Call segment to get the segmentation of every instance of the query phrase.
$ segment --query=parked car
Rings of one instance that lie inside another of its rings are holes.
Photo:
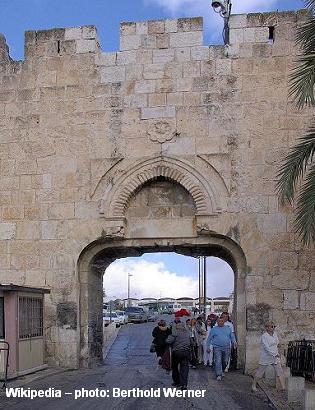
[[[153,322],[157,320],[157,315],[153,313],[149,313],[148,317],[148,321],[151,322]]]
[[[109,325],[112,321],[113,322],[116,324],[116,327],[119,327],[121,323],[121,319],[119,317],[116,312],[111,312],[111,315],[110,312],[103,312],[103,323],[105,326],[105,327]]]
[[[127,307],[125,311],[125,313],[128,317],[128,322],[132,323],[137,323],[148,322],[148,315],[144,310],[143,308],[137,307]]]
[[[120,320],[120,324],[122,325],[128,323],[128,317],[124,311],[121,311],[117,310],[116,312]]]

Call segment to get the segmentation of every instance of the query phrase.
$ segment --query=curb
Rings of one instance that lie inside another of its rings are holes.
[[[6,388],[15,388],[24,387],[29,384],[35,381],[41,380],[55,375],[69,371],[71,369],[65,369],[56,368],[52,369],[47,369],[41,370],[35,373],[23,376],[21,376],[11,380],[8,380]],[[5,389],[0,389],[0,397],[4,395],[5,395]]]
[[[115,329],[116,330],[113,337],[109,342],[105,349],[104,353],[103,354],[103,361],[105,360],[110,350],[116,339],[121,328],[121,325],[120,327]]]

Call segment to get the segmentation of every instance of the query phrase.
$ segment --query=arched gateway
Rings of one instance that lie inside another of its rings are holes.
[[[105,241],[100,240],[90,244],[81,254],[78,267],[79,271],[80,295],[80,365],[86,367],[102,361],[103,351],[102,347],[103,335],[102,301],[103,295],[102,289],[104,269],[117,258],[132,256],[140,256],[144,253],[153,252],[175,252],[189,256],[195,256],[202,255],[219,257],[229,263],[235,274],[235,295],[233,313],[236,325],[236,330],[238,342],[239,363],[243,368],[245,364],[246,325],[245,304],[245,290],[246,260],[241,248],[229,238],[221,235],[211,234],[194,238],[127,239],[115,241]],[[154,282],[154,275],[151,280]]]
[[[315,292],[314,251],[302,247],[292,230],[292,209],[279,204],[275,189],[275,180],[281,160],[308,120],[308,113],[299,116],[289,102],[287,81],[295,52],[294,30],[305,21],[306,13],[289,12],[230,16],[230,44],[226,46],[204,46],[202,18],[121,23],[120,52],[102,53],[94,26],[26,32],[25,62],[11,60],[4,37],[0,35],[0,83],[3,89],[0,96],[0,283],[50,288],[50,292],[45,301],[46,360],[50,363],[71,368],[90,365],[100,358],[102,342],[100,327],[102,275],[106,266],[116,258],[157,251],[172,251],[190,255],[215,255],[227,261],[234,270],[237,330],[240,347],[239,361],[248,371],[256,366],[260,333],[266,317],[276,321],[282,352],[291,339],[314,338]],[[270,40],[270,26],[275,36]]]

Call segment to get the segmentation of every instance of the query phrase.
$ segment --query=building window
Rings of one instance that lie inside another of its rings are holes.
[[[43,299],[34,297],[19,297],[19,338],[22,339],[40,336],[43,336]]]
[[[2,297],[0,297],[0,339],[4,339],[5,335],[4,320],[4,298]]]

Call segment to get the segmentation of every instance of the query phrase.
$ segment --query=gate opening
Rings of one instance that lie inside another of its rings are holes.
[[[239,358],[240,366],[245,365],[245,282],[246,262],[243,252],[235,242],[228,238],[217,235],[210,236],[204,237],[181,239],[158,239],[154,240],[146,239],[126,239],[122,241],[103,242],[93,243],[81,256],[79,263],[80,287],[80,326],[81,330],[79,352],[81,367],[90,367],[102,362],[103,354],[103,274],[106,282],[106,269],[113,269],[109,265],[116,266],[125,258],[135,259],[144,255],[142,260],[149,260],[153,261],[157,254],[163,254],[165,259],[170,253],[175,257],[191,257],[192,264],[196,263],[196,278],[198,274],[198,256],[207,256],[207,263],[209,290],[209,298],[211,294],[213,298],[227,296],[212,292],[211,287],[217,284],[217,280],[211,281],[210,261],[214,261],[229,265],[229,270],[234,283],[232,310],[233,319],[236,323],[235,330],[237,336],[239,348]],[[121,285],[124,289],[120,295],[116,294],[117,299],[127,299],[122,297],[127,291],[127,277]],[[190,296],[177,294],[173,296],[186,298]],[[174,297],[165,293],[165,297]],[[191,297],[199,297],[194,293]],[[221,280],[226,284],[226,278]],[[208,309],[214,308],[212,304]],[[140,294],[135,296],[145,296]]]

